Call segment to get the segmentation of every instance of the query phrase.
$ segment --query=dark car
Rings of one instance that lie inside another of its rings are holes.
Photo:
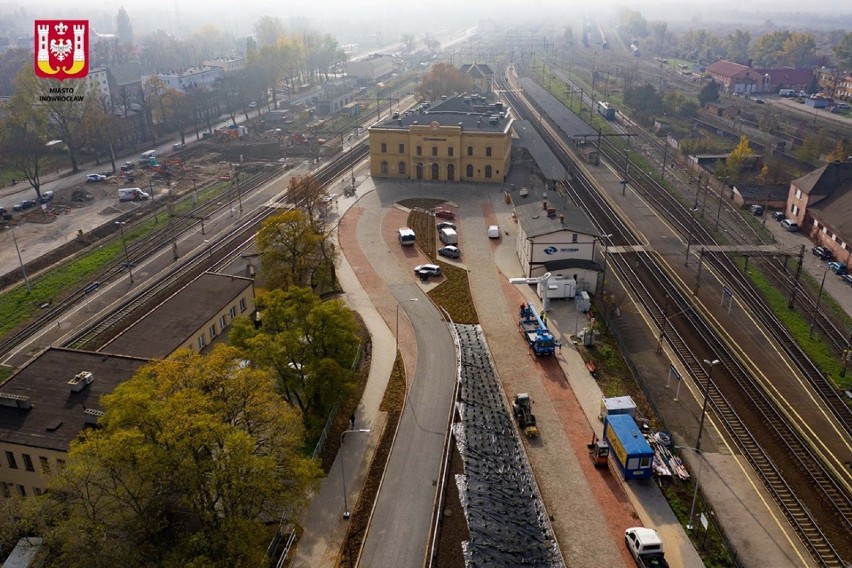
[[[0,218],[8,213],[6,209],[4,207],[0,207]]]
[[[437,230],[439,231],[442,229],[451,229],[456,230],[456,226],[453,222],[443,221],[445,222],[438,223],[437,226]]]
[[[438,249],[438,254],[445,257],[454,259],[458,259],[461,255],[460,249],[456,246],[448,245]]]
[[[762,205],[758,204],[753,204],[749,206],[749,210],[756,216],[760,216],[762,215],[764,211],[764,207]]]
[[[836,261],[832,261],[827,264],[828,268],[833,272],[838,275],[844,275],[848,273],[846,265],[840,262]]]
[[[455,213],[451,210],[443,208],[437,208],[433,210],[433,214],[437,217],[451,220],[455,218]]]
[[[54,199],[54,192],[52,191],[46,191],[41,193],[39,197],[39,203],[44,204],[48,203]]]
[[[771,214],[772,219],[773,219],[780,222],[786,219],[786,215],[784,211],[773,211]]]
[[[829,260],[834,260],[833,254],[827,249],[821,246],[814,246],[812,249],[812,254],[813,254],[822,260],[831,261]]]
[[[21,211],[29,209],[35,207],[37,204],[35,200],[29,199],[30,200],[25,200],[21,202],[14,205],[13,210],[16,211]]]

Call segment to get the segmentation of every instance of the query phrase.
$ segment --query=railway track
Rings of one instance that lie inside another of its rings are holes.
[[[608,255],[625,281],[666,336],[675,352],[694,377],[705,377],[711,403],[729,434],[752,465],[816,561],[824,566],[843,566],[843,559],[821,527],[828,523],[835,539],[852,532],[852,502],[847,491],[840,486],[822,462],[766,396],[761,387],[743,367],[736,356],[695,310],[690,300],[666,275],[668,270],[650,252]],[[602,232],[612,233],[611,241],[636,242],[636,236],[626,231],[614,212],[604,213],[611,208],[579,171],[571,185],[566,184],[564,190],[576,204],[583,206]],[[755,435],[762,424],[774,445],[781,445],[780,455],[787,455],[784,468],[779,468]],[[696,353],[696,344],[711,358],[719,358],[723,363],[724,374],[712,378],[701,364],[703,357]],[[746,401],[760,419],[747,424],[725,393],[732,393],[738,402]],[[666,294],[675,301],[680,311],[678,318],[667,317],[668,307],[660,308],[662,301],[651,292]],[[559,158],[564,160],[567,155],[562,143],[547,131],[541,134]],[[784,475],[797,477],[801,487],[815,488],[813,495],[797,496]],[[512,108],[524,115],[522,101],[510,89],[505,88]],[[657,280],[645,284],[633,264],[638,260],[646,280],[651,273]],[[687,325],[691,341],[687,341],[675,328],[674,324]],[[820,525],[811,513],[814,508],[826,511]]]
[[[241,236],[243,244],[248,240],[244,234],[252,224],[256,227],[264,219],[275,212],[274,207],[247,214],[243,223],[221,243],[215,242],[175,269],[168,280],[156,283],[121,304],[109,315],[80,330],[62,345],[67,347],[82,348],[91,348],[91,342],[100,336],[127,326],[127,318],[145,304],[180,287],[226,258],[228,249],[237,250]],[[124,255],[120,259],[113,262],[92,278],[92,284],[83,285],[51,308],[0,341],[0,352],[5,354],[86,298],[91,285],[96,282],[101,286],[126,275]],[[128,245],[128,255],[137,263],[170,245],[179,233],[201,223],[200,219],[208,217],[215,212],[230,206],[227,200],[214,200],[199,207],[194,208],[186,215],[171,217],[171,223],[141,239]],[[369,153],[369,147],[361,143],[331,162],[314,175],[324,187],[330,187],[337,178],[350,169],[352,164],[364,159]],[[267,172],[242,181],[243,196],[272,179],[278,172]],[[286,196],[280,196],[278,202],[286,202]],[[102,246],[105,242],[101,241],[94,246]],[[121,238],[117,234],[112,239]]]

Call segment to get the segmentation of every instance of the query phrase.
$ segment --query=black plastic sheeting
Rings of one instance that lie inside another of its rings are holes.
[[[471,568],[564,567],[564,562],[552,535],[551,527],[510,413],[490,357],[486,343],[479,326],[455,325],[459,340],[461,355],[459,398],[456,402],[460,421],[453,424],[454,438],[463,461],[464,473],[456,476],[456,482],[470,533],[470,539],[462,544],[466,566]]]

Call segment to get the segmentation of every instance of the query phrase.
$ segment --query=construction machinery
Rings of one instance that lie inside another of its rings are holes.
[[[548,329],[545,323],[531,304],[522,304],[520,310],[519,326],[521,333],[527,341],[536,356],[549,356],[555,354],[556,344],[555,339]]]
[[[538,436],[538,430],[536,424],[536,419],[532,411],[531,406],[532,402],[528,393],[519,393],[514,396],[513,403],[513,413],[518,423],[520,428],[528,438],[533,438]]]
[[[592,441],[587,446],[592,463],[596,468],[601,467],[607,467],[610,448],[607,442],[598,438],[593,431]]]

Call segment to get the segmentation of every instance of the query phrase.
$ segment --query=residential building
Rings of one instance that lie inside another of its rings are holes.
[[[394,65],[393,58],[389,56],[380,54],[372,54],[368,58],[354,61],[347,62],[347,72],[349,76],[369,82],[374,82],[392,73],[394,69]]]
[[[222,75],[227,75],[235,73],[245,69],[246,65],[246,60],[241,57],[222,57],[224,58],[209,59],[204,61],[203,64],[205,67],[218,68],[222,70]]]
[[[852,259],[852,216],[848,215],[852,208],[852,161],[848,160],[844,162],[833,162],[819,168],[791,182],[785,212],[787,217],[796,220],[802,232],[808,235],[816,244],[826,247],[840,260],[849,264]]]
[[[486,94],[492,92],[492,88],[493,72],[489,66],[481,63],[475,63],[471,64],[465,64],[460,67],[460,72],[471,79],[473,83],[473,92],[477,93]]]
[[[152,76],[156,76],[163,82],[165,86],[182,92],[199,87],[209,87],[224,76],[224,70],[220,67],[194,66],[179,72],[158,73],[153,75],[147,75],[142,77],[143,86]]]
[[[101,347],[100,352],[123,354],[151,359],[166,359],[180,348],[187,348],[197,353],[202,352],[226,333],[234,319],[239,316],[253,316],[255,309],[255,300],[253,279],[243,277],[211,273],[205,273],[173,294],[154,309]]]
[[[95,424],[102,413],[100,401],[102,395],[112,392],[118,384],[132,377],[148,360],[141,358],[50,347],[44,351],[0,385],[0,498],[38,495],[44,490],[51,475],[63,468],[70,442],[89,425]]]
[[[500,103],[492,104],[490,112],[477,112],[460,97],[453,97],[427,110],[422,107],[416,112],[396,113],[389,119],[369,128],[371,176],[385,178],[442,181],[468,181],[502,183],[508,173],[511,155],[513,119]]]
[[[839,70],[822,68],[818,71],[818,83],[823,93],[830,97],[848,101],[852,100],[852,72],[844,72]]]
[[[807,88],[813,80],[814,74],[812,69],[782,68],[774,68],[760,69],[724,60],[719,60],[707,67],[706,71],[720,86],[721,91],[730,94],[749,95],[759,93],[777,93],[780,88],[789,88],[800,90]]]
[[[316,105],[318,115],[328,115],[335,114],[343,110],[345,106],[355,102],[358,94],[357,86],[354,79],[341,79],[324,84]]]
[[[593,293],[597,290],[599,276],[603,271],[603,266],[596,261],[600,235],[589,218],[579,206],[569,205],[559,208],[546,202],[540,203],[535,202],[515,207],[514,213],[518,223],[518,239],[516,245],[516,251],[526,277],[530,278],[542,276],[549,271],[554,278],[575,279],[578,290]]]
[[[90,69],[86,78],[87,86],[87,96],[97,96],[101,101],[104,109],[110,112],[113,107],[112,103],[107,70],[103,68]]]

